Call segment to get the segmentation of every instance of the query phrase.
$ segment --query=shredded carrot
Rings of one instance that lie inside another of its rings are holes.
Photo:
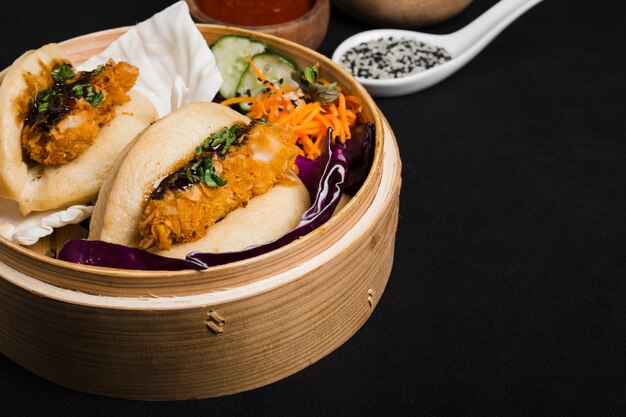
[[[261,95],[253,97],[237,97],[225,100],[221,104],[230,105],[242,103],[250,103],[250,110],[246,115],[251,118],[265,118],[270,121],[284,124],[292,130],[294,140],[300,146],[303,156],[312,159],[319,158],[326,141],[326,134],[328,127],[333,129],[333,143],[337,140],[343,143],[351,138],[351,127],[355,125],[359,114],[362,110],[362,104],[357,97],[343,94],[340,89],[338,99],[331,103],[323,105],[320,101],[313,101],[300,90],[295,90],[288,85],[283,85],[279,88],[266,78],[248,57],[251,67],[256,75],[267,88]],[[318,79],[319,82],[326,85],[331,84],[326,80]]]
[[[221,102],[222,105],[229,106],[234,104],[238,104],[244,102],[254,102],[255,98],[247,96],[242,96],[238,97],[235,97],[227,99]]]
[[[348,123],[346,112],[346,100],[344,95],[340,93],[339,98],[339,114],[343,131],[345,135],[344,141],[351,138],[351,135]]]

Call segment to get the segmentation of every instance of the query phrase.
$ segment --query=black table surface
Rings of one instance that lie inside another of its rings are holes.
[[[218,399],[158,403],[118,400],[80,393],[38,378],[0,354],[0,414],[8,416],[44,415],[149,416],[251,415],[258,416],[387,415],[391,416],[504,415],[615,416],[626,413],[626,122],[624,54],[626,8],[622,2],[545,0],[511,25],[466,67],[442,83],[415,95],[376,100],[397,136],[403,164],[401,202],[394,266],[386,291],[369,321],[344,345],[325,358],[293,376],[259,389]],[[70,0],[3,3],[0,18],[0,67],[6,67],[25,50],[94,31],[134,24],[167,6],[172,0],[84,2]],[[374,27],[358,22],[333,7],[329,30],[320,51],[328,56],[346,36]],[[456,18],[425,30],[443,34],[461,28],[494,4],[495,0],[477,0]]]

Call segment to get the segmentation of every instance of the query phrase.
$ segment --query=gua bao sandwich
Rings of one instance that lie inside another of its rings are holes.
[[[185,106],[161,119],[137,136],[117,162],[101,189],[91,221],[89,238],[148,250],[170,257],[184,258],[191,251],[217,252],[234,251],[270,241],[292,230],[310,205],[309,192],[292,170],[298,151],[292,132],[280,124],[250,119],[227,107],[213,103],[194,103]]]
[[[131,90],[138,76],[138,69],[125,62],[108,62],[88,72],[75,72],[68,55],[57,44],[49,44],[37,50],[27,52],[15,61],[6,74],[0,88],[0,196],[17,202],[23,214],[65,207],[72,204],[93,201],[117,156],[134,137],[157,117],[154,107],[144,96]]]

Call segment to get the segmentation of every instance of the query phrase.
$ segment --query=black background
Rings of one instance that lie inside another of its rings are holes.
[[[261,416],[424,415],[500,415],[617,416],[626,414],[626,133],[625,78],[626,8],[623,2],[547,0],[522,16],[461,71],[435,87],[407,97],[376,100],[397,136],[403,163],[403,182],[395,264],[388,286],[373,316],[357,334],[331,355],[293,376],[263,388],[223,398],[198,401],[156,403],[116,400],[79,393],[50,383],[26,371],[0,354],[0,411],[2,415],[189,416],[247,415]],[[4,2],[0,17],[0,67],[6,67],[25,50],[94,31],[133,24],[164,8],[171,0],[85,2],[68,0]],[[328,56],[346,36],[372,27],[354,20],[333,7],[329,31],[320,51]],[[445,34],[463,26],[496,3],[492,0],[478,0],[453,20],[426,30]]]

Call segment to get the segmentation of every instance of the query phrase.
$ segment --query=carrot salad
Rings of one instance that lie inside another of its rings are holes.
[[[262,118],[272,122],[283,123],[293,131],[294,139],[301,149],[301,155],[311,159],[317,159],[320,155],[325,144],[327,129],[332,128],[334,133],[332,141],[338,140],[344,143],[351,138],[351,127],[355,125],[359,114],[362,110],[362,104],[356,96],[342,94],[340,87],[336,87],[339,93],[337,99],[327,104],[314,100],[305,92],[287,85],[278,86],[266,79],[262,72],[249,60],[250,64],[258,78],[267,87],[260,96],[241,96],[228,99],[222,102],[223,106],[244,103],[249,103],[250,109],[245,115],[251,119]],[[319,78],[317,82],[326,85],[330,83],[325,80]]]

